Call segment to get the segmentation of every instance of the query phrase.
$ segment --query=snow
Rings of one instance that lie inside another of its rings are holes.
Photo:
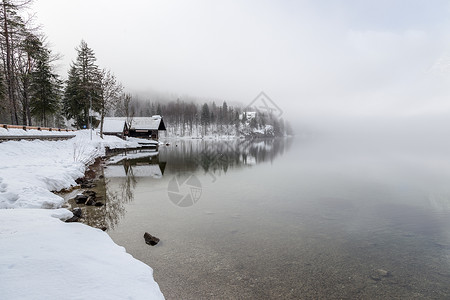
[[[64,209],[54,210],[32,209],[17,209],[13,210],[0,210],[0,290],[2,299],[163,299],[163,295],[153,277],[153,269],[126,253],[124,248],[116,245],[106,233],[80,223],[64,223],[51,215],[66,216],[71,213]]]
[[[51,191],[56,191],[76,185],[75,179],[83,177],[86,165],[91,162],[97,157],[105,154],[105,147],[115,148],[130,147],[139,147],[138,143],[126,141],[113,136],[105,136],[104,141],[97,135],[93,133],[93,141],[90,140],[90,134],[88,130],[74,132],[77,136],[71,140],[57,141],[43,141],[39,140],[27,141],[12,141],[0,143],[0,209],[9,208],[58,208],[64,203],[63,198],[52,193]]]
[[[158,130],[159,127],[162,120],[163,119],[159,116],[156,115],[152,117],[135,117],[131,119],[131,127],[132,129],[141,130]],[[128,119],[125,117],[106,117],[104,122],[113,120],[116,121],[124,121],[124,122]]]
[[[30,130],[26,130],[13,128],[8,129],[2,128],[0,126],[0,136],[16,135],[20,136],[21,135],[73,135],[77,133],[73,131],[54,131],[38,130],[34,129]]]
[[[124,131],[125,123],[126,123],[125,120],[121,120],[109,119],[105,118],[103,126],[103,132],[106,133],[121,133]]]
[[[0,143],[0,265],[0,283],[1,299],[163,299],[157,283],[153,279],[153,272],[151,268],[125,252],[124,248],[115,244],[105,232],[79,223],[64,223],[57,218],[67,219],[73,215],[69,210],[58,209],[64,202],[63,198],[50,192],[75,185],[75,179],[83,176],[87,165],[96,158],[105,154],[105,148],[123,148],[140,147],[137,143],[110,136],[101,139],[95,131],[92,135],[89,130],[73,132],[52,132],[56,134],[76,134],[75,138],[58,141],[25,140]],[[21,135],[44,134],[39,131],[0,128],[0,135]]]
[[[109,164],[116,164],[121,161],[126,159],[130,160],[134,159],[138,159],[142,158],[155,156],[159,154],[159,152],[155,151],[146,151],[148,152],[129,153],[125,154],[121,154],[111,157],[108,161]]]
[[[156,145],[161,144],[157,141],[148,139],[140,138],[131,137],[127,137],[127,141],[135,142],[142,145],[146,145],[147,144],[152,145]]]

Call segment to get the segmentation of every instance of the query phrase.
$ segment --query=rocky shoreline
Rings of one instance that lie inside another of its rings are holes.
[[[104,214],[105,206],[107,200],[106,195],[105,180],[102,169],[106,167],[106,160],[110,157],[108,156],[97,158],[86,170],[84,176],[76,180],[77,185],[71,188],[57,192],[58,195],[62,196],[65,200],[63,207],[70,210],[75,215],[65,222],[80,222],[93,227],[101,229],[105,232],[108,228],[106,222],[102,222],[98,216]]]

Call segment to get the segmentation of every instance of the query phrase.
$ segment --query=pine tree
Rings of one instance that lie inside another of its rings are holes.
[[[201,117],[201,124],[203,127],[204,131],[204,135],[208,134],[207,133],[207,127],[210,123],[210,115],[209,108],[207,103],[206,103],[202,106]]]
[[[222,106],[223,122],[224,124],[228,125],[229,121],[229,115],[227,103],[224,101]]]
[[[82,102],[82,96],[84,96],[80,93],[81,87],[81,81],[77,73],[77,71],[74,65],[69,68],[68,77],[66,84],[63,101],[63,111],[67,119],[74,119],[75,123],[73,124],[78,128],[82,127],[83,124],[86,124],[85,120],[82,114],[82,106],[78,104]]]
[[[46,49],[41,49],[37,57],[35,70],[31,73],[30,96],[30,100],[31,114],[37,118],[44,126],[48,126],[49,122],[49,117],[59,110],[59,104],[61,93],[61,82],[58,78],[57,74],[53,72],[50,62],[50,51]]]
[[[64,110],[67,117],[75,119],[75,124],[78,128],[87,126],[89,122],[90,108],[98,112],[101,110],[101,74],[97,65],[95,55],[93,50],[89,48],[86,42],[82,39],[80,46],[76,48],[77,54],[77,59],[72,64],[69,71],[69,77],[67,81],[66,89],[64,97]]]

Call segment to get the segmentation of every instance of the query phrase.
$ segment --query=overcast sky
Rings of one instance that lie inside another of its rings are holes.
[[[83,38],[95,52],[100,66],[111,69],[130,93],[151,90],[215,99],[249,103],[262,89],[275,101],[289,119],[305,116],[349,115],[354,116],[401,116],[450,113],[450,55],[450,2],[435,0],[396,0],[264,1],[225,0],[221,1],[171,0],[149,1],[36,0],[33,7],[54,51],[64,55],[60,69],[65,77],[70,63],[76,56],[75,48]]]

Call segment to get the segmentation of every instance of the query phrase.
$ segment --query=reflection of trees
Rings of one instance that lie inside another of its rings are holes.
[[[196,171],[199,167],[205,172],[219,173],[226,172],[231,168],[238,168],[273,160],[278,156],[283,154],[291,145],[293,139],[283,138],[265,138],[263,139],[242,139],[226,141],[207,141],[209,140],[178,141],[167,148],[160,148],[160,155],[167,161],[170,168],[175,171]]]
[[[270,139],[265,139],[221,141],[206,141],[202,140],[186,141],[178,141],[167,148],[161,146],[159,155],[125,160],[116,165],[110,165],[109,168],[116,167],[120,174],[108,178],[103,171],[104,185],[100,182],[97,194],[104,199],[105,206],[89,210],[87,221],[88,225],[100,228],[105,227],[112,230],[126,213],[125,204],[134,201],[134,192],[137,182],[136,177],[147,176],[138,171],[143,167],[150,166],[158,166],[162,176],[168,167],[171,172],[194,172],[200,168],[206,173],[220,175],[233,168],[240,168],[273,160],[288,150],[292,143],[291,139],[280,138]]]
[[[121,218],[125,215],[126,211],[124,204],[132,202],[134,199],[134,190],[137,182],[133,172],[133,170],[130,166],[128,160],[123,160],[124,168],[128,170],[126,172],[126,176],[123,181],[115,191],[114,187],[110,183],[110,179],[107,180],[106,185],[106,191],[107,203],[106,208],[105,219],[106,227],[112,229],[116,226]]]
[[[124,176],[117,177],[116,179],[121,181],[120,184],[113,182],[113,178],[109,178],[105,180],[105,190],[106,202],[103,219],[104,221],[104,225],[109,229],[113,229],[117,225],[121,218],[125,215],[126,211],[125,204],[130,203],[134,200],[134,192],[137,182],[137,181],[133,167],[139,165],[158,165],[161,170],[162,175],[165,167],[165,162],[160,162],[157,156],[142,158],[137,159],[123,160],[118,164],[123,166]]]
[[[126,172],[126,176],[124,181],[120,186],[122,202],[127,203],[131,202],[134,200],[134,196],[133,192],[137,182],[135,177],[134,174],[133,168],[131,166],[131,162],[128,160],[124,160],[123,165],[124,163],[124,167],[127,171]]]

